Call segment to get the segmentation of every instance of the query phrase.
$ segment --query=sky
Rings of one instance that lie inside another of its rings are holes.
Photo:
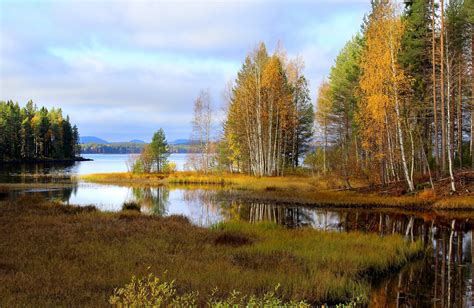
[[[30,98],[39,106],[60,107],[78,127],[82,136],[95,136],[111,141],[127,141],[133,139],[150,140],[154,131],[163,128],[169,141],[190,137],[194,100],[202,89],[209,89],[218,122],[222,115],[222,93],[228,82],[234,80],[246,55],[263,41],[271,52],[281,42],[290,58],[300,56],[305,62],[305,74],[310,83],[312,100],[316,99],[317,87],[327,75],[339,51],[349,39],[359,31],[364,16],[370,9],[370,0],[254,1],[220,1],[98,0],[44,1],[0,0],[0,100],[12,100],[24,105]]]

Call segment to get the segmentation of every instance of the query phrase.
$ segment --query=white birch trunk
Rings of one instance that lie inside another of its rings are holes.
[[[409,191],[413,191],[414,189],[413,181],[411,179],[409,173],[405,153],[405,149],[404,145],[403,134],[401,126],[401,119],[399,103],[398,96],[398,87],[396,79],[397,73],[395,62],[393,42],[392,41],[392,34],[390,34],[390,52],[391,58],[392,74],[394,81],[394,90],[395,108],[396,114],[397,120],[396,118],[396,123],[398,134],[401,154],[402,164],[405,176],[407,182],[409,187]]]
[[[452,154],[452,143],[450,131],[452,123],[451,124],[450,113],[450,96],[451,78],[450,73],[451,75],[450,69],[451,67],[449,59],[449,54],[446,62],[447,74],[447,92],[448,94],[446,99],[447,105],[447,145],[448,163],[449,173],[450,177],[451,191],[454,192],[456,191],[454,177],[453,172],[452,157],[451,152]]]

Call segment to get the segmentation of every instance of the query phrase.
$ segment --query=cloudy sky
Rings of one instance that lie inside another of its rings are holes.
[[[189,137],[194,99],[201,89],[210,89],[214,107],[218,109],[222,101],[221,94],[227,82],[234,79],[246,54],[262,40],[272,52],[278,42],[282,42],[290,57],[301,56],[306,64],[305,73],[310,82],[313,100],[318,84],[327,74],[340,48],[359,30],[362,19],[369,9],[369,0],[255,1],[171,1],[120,0],[42,1],[0,0],[0,100],[12,99],[23,105],[31,98],[37,105],[60,106],[78,126],[82,136],[93,135],[112,141],[139,139],[149,141],[153,132],[160,127],[164,128],[169,140]]]

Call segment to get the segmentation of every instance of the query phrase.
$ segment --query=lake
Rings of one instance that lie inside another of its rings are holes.
[[[128,154],[83,154],[84,158],[92,159],[92,161],[86,161],[71,163],[52,163],[30,164],[11,164],[0,166],[0,182],[29,182],[31,175],[40,176],[62,176],[81,175],[95,173],[128,172],[127,165]],[[169,161],[175,163],[178,171],[185,170],[186,159],[188,154],[182,153],[173,153],[168,158]]]
[[[396,233],[403,235],[407,241],[422,240],[429,252],[424,259],[411,263],[398,272],[381,281],[374,282],[375,287],[371,297],[371,307],[471,307],[474,303],[473,250],[473,217],[472,213],[402,211],[398,210],[328,209],[274,203],[244,202],[232,197],[230,193],[220,190],[198,189],[185,189],[179,186],[163,187],[134,188],[112,185],[94,184],[70,180],[71,175],[105,172],[127,172],[126,163],[127,155],[85,155],[95,160],[70,164],[8,165],[0,168],[0,180],[7,189],[0,190],[0,198],[15,198],[23,194],[38,194],[50,199],[58,200],[67,204],[84,205],[96,205],[100,210],[111,211],[119,211],[125,201],[134,201],[141,204],[142,212],[151,215],[184,215],[193,223],[200,226],[207,227],[224,220],[239,219],[252,223],[262,221],[272,221],[290,228],[309,227],[324,231],[343,232],[372,232],[383,236]],[[187,154],[172,154],[169,159],[177,164],[178,170],[183,170]]]

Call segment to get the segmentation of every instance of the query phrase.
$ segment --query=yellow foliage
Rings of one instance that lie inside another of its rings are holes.
[[[412,80],[405,74],[397,62],[402,37],[404,29],[404,24],[401,18],[395,11],[394,4],[390,1],[385,1],[377,4],[369,17],[369,21],[365,35],[366,43],[360,65],[362,72],[359,84],[362,94],[356,119],[361,129],[362,146],[380,160],[386,157],[390,146],[387,142],[392,141],[392,155],[396,155],[393,150],[396,123],[396,99],[403,101],[402,94]]]

